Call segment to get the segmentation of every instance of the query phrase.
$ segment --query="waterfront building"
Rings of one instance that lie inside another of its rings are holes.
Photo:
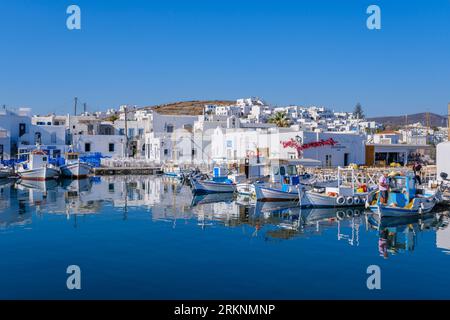
[[[262,163],[266,160],[277,159],[297,159],[301,157],[314,159],[320,161],[323,166],[332,167],[348,165],[352,163],[359,164],[364,164],[364,150],[365,136],[353,133],[317,132],[308,132],[296,130],[293,128],[257,128],[253,129],[245,128],[227,129],[217,128],[212,137],[212,153],[214,161],[224,161],[240,163],[245,159],[258,157]],[[282,143],[293,140],[297,142],[301,145],[328,140],[333,139],[337,143],[333,146],[329,146],[314,147],[303,150],[301,156],[296,149],[291,147],[284,147]]]
[[[423,143],[423,141],[418,141],[421,143],[402,143],[401,134],[395,131],[385,131],[380,133],[369,136],[366,146],[366,165],[371,166],[377,165],[382,166],[390,165],[392,163],[398,163],[401,165],[406,165],[409,163],[420,160],[421,161],[431,161],[431,156],[432,146]]]

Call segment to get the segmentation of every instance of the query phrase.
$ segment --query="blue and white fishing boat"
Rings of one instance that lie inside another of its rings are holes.
[[[91,167],[88,163],[81,160],[78,152],[70,151],[65,154],[65,164],[59,167],[63,176],[75,179],[80,179],[87,178],[91,171]]]
[[[255,194],[257,201],[268,201],[272,202],[283,201],[299,201],[299,194],[298,190],[300,186],[310,184],[313,179],[311,175],[306,173],[302,174],[298,173],[297,167],[302,159],[299,160],[293,160],[285,162],[282,161],[278,164],[273,164],[271,167],[271,184],[254,184]]]
[[[426,214],[432,211],[435,206],[439,201],[439,190],[432,194],[425,193],[422,189],[419,191],[416,187],[416,182],[414,174],[411,171],[403,175],[399,173],[394,175],[390,175],[388,179],[389,183],[389,190],[386,204],[381,202],[380,192],[377,190],[371,193],[368,197],[366,205],[372,211],[382,217],[402,217]]]
[[[184,178],[184,174],[183,173],[179,167],[173,167],[171,168],[165,168],[164,171],[164,175],[169,177],[178,179],[182,179]]]
[[[230,179],[229,179],[225,169],[219,167],[215,167],[213,171],[213,178],[207,180],[193,179],[192,182],[193,192],[198,194],[199,193],[234,193],[236,189],[236,184]]]

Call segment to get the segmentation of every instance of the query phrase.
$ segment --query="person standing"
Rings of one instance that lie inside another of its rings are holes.
[[[417,185],[421,185],[422,183],[420,174],[421,172],[422,167],[420,163],[417,161],[416,161],[413,167],[413,169],[416,181],[419,184]]]
[[[387,180],[388,174],[385,172],[380,176],[378,185],[380,196],[380,203],[385,204],[387,204],[388,196],[388,184]]]

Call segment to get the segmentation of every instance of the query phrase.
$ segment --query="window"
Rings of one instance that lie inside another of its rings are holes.
[[[56,144],[56,139],[57,141],[56,134],[54,131],[52,134],[51,132],[51,142],[52,144]]]
[[[174,130],[174,126],[172,124],[168,124],[166,128],[166,130],[168,133],[172,133]]]
[[[41,134],[40,132],[36,132],[35,135],[35,144],[41,144]]]
[[[167,156],[168,154],[168,149],[164,149],[164,155]]]
[[[47,161],[47,157],[45,155],[43,158],[42,156],[42,161],[45,162]]]
[[[114,143],[109,143],[109,147],[108,148],[109,152],[114,152],[115,151],[115,147]]]
[[[114,192],[114,183],[109,183],[108,188],[109,192]]]
[[[330,167],[332,166],[332,160],[331,162],[332,156],[330,155],[326,155],[325,158],[325,166]]]
[[[91,143],[85,143],[85,149],[84,147],[85,152],[91,152]]]
[[[130,137],[134,137],[135,133],[135,132],[134,128],[129,128],[128,131],[128,136]]]
[[[119,131],[119,135],[125,135],[125,130],[122,128],[120,128]]]
[[[280,175],[284,176],[286,174],[286,170],[284,166],[281,166],[280,169]]]
[[[144,134],[144,129],[140,128],[138,130],[138,135],[141,136]]]

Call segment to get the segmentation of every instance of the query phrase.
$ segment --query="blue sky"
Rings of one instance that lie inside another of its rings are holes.
[[[12,107],[29,106],[37,113],[72,112],[73,97],[77,96],[92,110],[100,110],[126,103],[144,105],[194,99],[233,99],[241,97],[258,96],[273,104],[323,105],[336,110],[352,110],[356,102],[360,101],[367,115],[392,115],[428,111],[445,114],[450,97],[450,0],[412,1],[348,1],[180,0],[165,1],[63,0],[0,1],[0,103]],[[69,31],[66,27],[66,8],[71,4],[80,5],[82,17],[82,30]],[[366,29],[366,9],[371,3],[381,6],[382,30]]]

